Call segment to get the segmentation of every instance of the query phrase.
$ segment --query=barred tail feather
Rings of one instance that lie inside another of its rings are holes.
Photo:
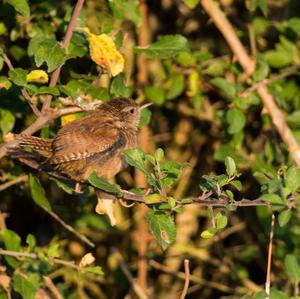
[[[28,147],[32,149],[34,151],[47,158],[50,158],[52,155],[52,144],[53,140],[51,139],[40,138],[38,137],[22,134],[16,136],[16,138],[19,142],[20,147]]]

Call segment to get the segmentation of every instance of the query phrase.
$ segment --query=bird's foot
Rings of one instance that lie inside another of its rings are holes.
[[[75,193],[77,193],[82,194],[83,192],[81,188],[81,185],[78,181],[75,186],[75,191],[74,189]]]

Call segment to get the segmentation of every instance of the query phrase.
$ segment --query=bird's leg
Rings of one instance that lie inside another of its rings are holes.
[[[75,189],[75,193],[83,193],[83,191],[81,189],[81,184],[78,182],[76,182]]]

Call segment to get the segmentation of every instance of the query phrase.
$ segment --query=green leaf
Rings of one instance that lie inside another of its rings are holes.
[[[56,96],[58,96],[60,93],[58,88],[56,87],[43,86],[39,88],[37,92],[37,95],[42,94],[50,94]]]
[[[256,9],[260,9],[264,15],[265,16],[267,16],[268,12],[267,0],[250,0],[250,11],[255,11]]]
[[[284,258],[285,271],[288,277],[292,279],[296,282],[298,283],[300,280],[300,258],[297,256],[291,254],[287,254],[289,255],[286,255],[285,260]]]
[[[32,196],[33,199],[36,204],[43,208],[44,208],[49,211],[53,211],[52,210],[51,206],[45,194],[45,190],[44,189],[37,178],[34,175],[30,174],[29,177],[29,183]]]
[[[227,111],[226,116],[226,120],[229,126],[228,129],[228,133],[231,134],[235,134],[241,131],[244,127],[246,123],[246,119],[244,113],[239,110],[235,109],[230,109],[232,110]]]
[[[290,193],[292,193],[296,191],[300,186],[300,170],[297,168],[293,166],[287,170],[284,181],[285,181],[285,185],[289,192]]]
[[[27,0],[5,0],[5,2],[13,6],[16,11],[24,16],[30,16],[30,8]]]
[[[34,55],[35,62],[37,66],[38,67],[40,67],[45,61],[48,67],[48,72],[51,72],[64,63],[65,59],[65,51],[57,42],[54,38],[46,38],[38,44],[37,49]]]
[[[286,294],[283,292],[276,289],[271,288],[270,291],[270,299],[290,299],[290,297]],[[267,296],[263,297],[266,298],[266,297]]]
[[[288,124],[290,126],[294,128],[300,128],[300,110],[295,110],[297,111],[294,111],[286,116],[286,121]]]
[[[34,285],[31,281],[22,275],[18,274],[17,274],[13,276],[13,288],[15,292],[19,293],[22,297],[23,298],[30,299],[34,299],[38,286],[39,285]]]
[[[253,76],[254,81],[257,82],[261,81],[267,77],[269,73],[269,65],[262,59],[260,59],[252,76]]]
[[[59,179],[52,177],[49,178],[54,181],[54,183],[55,181],[58,187],[59,187],[67,193],[69,194],[73,194],[75,190],[74,189],[74,183],[72,183],[68,181]]]
[[[228,156],[225,158],[226,172],[228,175],[230,177],[236,174],[236,168],[235,161],[229,156]]]
[[[88,266],[90,267],[85,267],[81,270],[83,273],[87,273],[94,274],[99,276],[103,276],[104,274],[102,268],[99,266]]]
[[[229,82],[226,79],[219,77],[212,79],[210,82],[215,86],[219,88],[229,99],[233,99],[235,97],[236,93],[236,89],[235,85]]]
[[[159,163],[164,157],[164,150],[162,148],[158,148],[155,152],[155,158]]]
[[[144,126],[149,124],[151,119],[152,114],[151,110],[147,109],[149,108],[144,108],[143,110],[142,108],[140,119],[138,124],[138,128],[140,128]]]
[[[53,241],[54,242],[51,242],[49,246],[47,248],[47,253],[46,253],[49,258],[58,258],[60,256],[59,251],[59,244],[57,242]]]
[[[270,203],[274,205],[283,205],[285,204],[284,200],[277,195],[278,194],[269,193],[267,194],[265,194],[260,197],[261,199]]]
[[[89,177],[88,179],[89,183],[95,187],[107,192],[117,193],[118,194],[122,193],[120,189],[120,186],[116,184],[111,184],[104,179],[104,178],[97,176],[96,172],[93,172]]]
[[[151,232],[164,250],[166,249],[175,241],[176,237],[176,228],[173,217],[170,216],[160,212],[156,212],[152,211],[148,213],[146,217],[148,222],[149,228]]]
[[[114,0],[108,2],[109,5],[115,18],[121,19],[122,20],[126,20],[124,19],[131,21],[135,24],[136,28],[140,26],[141,18],[140,9],[138,4],[139,2],[135,0],[125,0],[127,1],[121,0]]]
[[[143,172],[144,173],[148,173],[147,166],[147,160],[145,156],[145,154],[138,146],[137,148],[131,149],[126,149],[124,152],[125,157],[128,164],[137,168]]]
[[[215,217],[216,223],[216,228],[219,230],[225,228],[227,226],[228,222],[227,216],[224,215],[220,212],[218,212]]]
[[[165,197],[158,193],[153,193],[155,194],[151,194],[145,197],[144,200],[146,204],[155,204],[159,202],[165,201],[166,199]]]
[[[8,110],[3,110],[5,109],[1,110],[0,111],[0,117],[1,115],[0,123],[0,127],[3,134],[4,135],[11,131],[13,129],[15,122],[15,116]]]
[[[164,59],[173,58],[179,53],[184,51],[188,52],[189,50],[188,42],[186,38],[180,35],[166,35],[158,38],[158,41],[151,44],[145,47],[138,47],[134,49],[138,53],[146,53],[149,58],[157,58]]]
[[[13,231],[8,229],[4,229],[2,232],[3,239],[4,243],[6,249],[13,251],[21,251],[21,239],[18,234]]]
[[[163,89],[152,86],[147,86],[144,91],[146,99],[147,99],[151,102],[157,105],[162,105],[165,101],[165,92]]]
[[[4,229],[2,232],[3,240],[5,247],[7,250],[16,251],[21,251],[21,239],[18,234],[17,234],[13,231],[8,229]],[[20,261],[13,257],[6,256],[5,258],[8,263],[11,267],[16,268],[20,265]]]
[[[28,250],[29,252],[33,252],[36,246],[36,239],[34,235],[30,234],[28,234],[26,238],[26,242],[28,245]]]
[[[193,9],[199,4],[199,0],[183,0],[183,1],[189,8]]]
[[[242,183],[238,180],[234,180],[230,182],[230,185],[234,186],[238,191],[241,191],[242,189]]]
[[[15,68],[17,69],[9,70],[9,72],[8,72],[10,80],[15,84],[19,86],[26,86],[27,84],[26,78],[27,74],[27,73],[24,69],[20,68]]]
[[[111,94],[122,97],[129,97],[132,95],[133,89],[129,87],[125,86],[125,85],[122,78],[124,76],[120,75],[117,75],[113,80],[110,89]]]
[[[283,211],[279,213],[278,218],[278,222],[280,226],[280,227],[284,227],[290,220],[292,215],[291,210],[287,209],[289,210],[283,210]]]
[[[174,74],[170,79],[168,83],[170,86],[168,89],[166,96],[166,99],[169,100],[175,99],[177,97],[184,91],[184,76],[181,72],[180,74],[178,73],[179,74]]]

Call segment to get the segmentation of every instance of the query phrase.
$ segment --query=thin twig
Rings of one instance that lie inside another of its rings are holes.
[[[68,46],[73,34],[73,32],[76,26],[77,19],[84,2],[84,0],[78,0],[75,7],[69,24],[64,38],[62,47],[66,50]],[[52,73],[49,85],[51,87],[55,87],[57,83],[60,74],[61,68],[63,66],[60,66]],[[42,113],[43,112],[50,108],[52,97],[52,95],[47,95],[47,96],[44,101],[42,109]]]
[[[220,8],[217,2],[213,0],[200,0],[201,4],[210,17],[223,35],[232,51],[245,71],[247,75],[251,75],[255,68],[255,62],[249,55],[237,35],[234,29]],[[284,115],[277,105],[273,96],[267,90],[266,86],[261,86],[257,88],[257,92],[261,99],[264,106],[270,115],[272,121],[288,150],[292,158],[298,167],[300,167],[300,149],[295,138],[290,129],[286,124]]]
[[[21,258],[40,259],[39,255],[38,255],[34,253],[21,252],[6,250],[0,248],[0,255],[9,256],[17,258]],[[77,270],[79,271],[82,269],[77,265],[76,265],[74,261],[68,261],[56,258],[53,258],[43,257],[46,261],[50,263],[55,264],[66,266]]]
[[[63,298],[56,286],[54,284],[52,280],[48,276],[44,276],[43,278],[45,285],[51,292],[54,298],[55,299],[63,299]]]
[[[275,215],[272,213],[271,223],[270,232],[269,242],[268,253],[267,269],[266,278],[265,289],[266,295],[266,299],[270,299],[270,288],[271,282],[270,284],[271,276],[271,270],[272,252],[273,238],[274,234],[275,220]]]
[[[43,207],[43,210],[46,212],[53,218],[57,221],[67,230],[73,234],[77,237],[82,241],[92,247],[95,247],[95,244],[82,234],[77,231],[71,226],[66,223],[55,213],[54,212],[47,209]]]
[[[273,76],[267,79],[265,79],[261,81],[254,84],[243,92],[242,95],[246,95],[254,91],[260,87],[269,85],[274,82],[278,80],[282,79],[295,74],[298,70],[299,72],[300,65],[297,65],[290,68],[290,69],[284,72]]]
[[[190,260],[186,259],[184,261],[185,276],[185,280],[184,287],[181,294],[180,299],[184,299],[186,296],[188,291],[190,280],[190,276],[189,261]]]
[[[23,88],[22,87],[21,92],[23,96],[28,102],[34,114],[38,117],[42,114],[41,113],[38,109],[36,105],[34,104],[33,103],[32,99],[25,88]],[[3,57],[4,61],[8,67],[10,71],[14,70],[14,67],[7,55],[4,52]]]
[[[231,288],[218,282],[210,281],[203,279],[198,276],[194,275],[190,275],[190,281],[197,284],[218,290],[222,292],[230,293],[231,292]],[[153,268],[171,275],[175,276],[180,279],[185,280],[185,273],[175,270],[169,268],[168,266],[161,264],[154,260],[150,260],[149,263],[152,268],[153,266]]]
[[[113,248],[113,252],[115,253],[120,265],[122,271],[131,285],[138,298],[143,299],[148,299],[148,297],[144,292],[140,285],[136,282],[128,268],[124,261],[123,257],[117,249]]]
[[[28,180],[28,175],[22,175],[20,176],[15,178],[11,180],[0,185],[0,192],[12,186],[20,183],[25,182]]]

